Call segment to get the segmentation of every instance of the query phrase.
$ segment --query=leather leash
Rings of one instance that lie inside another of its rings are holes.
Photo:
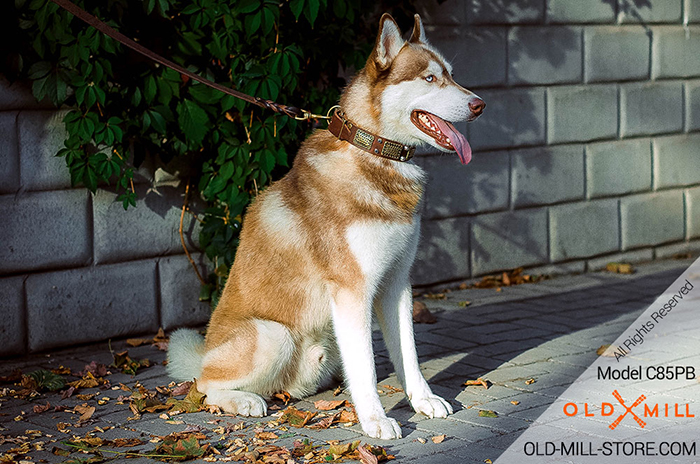
[[[288,106],[258,97],[253,97],[230,88],[225,87],[200,76],[161,56],[142,46],[76,5],[68,0],[50,0],[91,26],[122,44],[158,63],[174,70],[181,74],[201,83],[224,93],[256,105],[299,120],[306,120],[327,117],[320,115],[315,115],[308,111],[292,106]]]
[[[206,79],[163,57],[142,46],[68,0],[50,0],[94,28],[124,45],[154,61],[194,80],[224,93],[256,105],[293,118],[299,120],[322,119],[330,119],[328,130],[342,141],[346,141],[367,152],[375,155],[396,161],[404,162],[410,160],[414,156],[415,148],[394,141],[383,138],[361,128],[345,118],[344,114],[339,107],[330,117],[331,109],[327,115],[317,115],[297,107],[280,104],[273,101],[251,96]]]

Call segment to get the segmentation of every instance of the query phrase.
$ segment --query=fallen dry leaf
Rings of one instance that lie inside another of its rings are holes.
[[[277,439],[280,437],[278,435],[273,432],[257,432],[255,435],[257,439],[264,440],[272,440]]]
[[[180,384],[174,388],[172,389],[171,394],[174,396],[186,395],[189,391],[194,382],[190,381],[187,381]]]
[[[85,369],[77,374],[83,377],[89,373],[93,374],[93,376],[98,377],[103,377],[111,373],[108,370],[106,365],[101,363],[97,363],[96,361],[90,361],[92,363],[85,365]]]
[[[131,338],[126,340],[126,342],[129,346],[133,347],[137,347],[147,343],[151,343],[151,340],[142,338]]]
[[[102,378],[96,378],[92,372],[88,372],[80,379],[66,384],[71,387],[78,388],[93,388],[104,384],[107,382]]]
[[[431,299],[442,300],[446,299],[447,298],[445,294],[446,293],[425,293],[427,294],[423,294],[423,297]]]
[[[609,272],[621,274],[633,274],[635,271],[632,265],[629,263],[610,262],[606,266],[606,270]]]
[[[693,254],[689,252],[685,252],[687,253],[677,253],[673,255],[672,256],[671,258],[675,260],[682,260],[689,259],[693,257]]]
[[[96,409],[94,406],[90,406],[86,403],[74,407],[74,411],[79,414],[81,414],[80,419],[79,417],[79,422],[84,422],[91,418],[94,413]]]
[[[386,384],[384,384],[380,386],[383,387],[386,391],[386,395],[391,395],[396,393],[400,393],[404,392],[404,390],[400,388],[394,387],[390,385]]]
[[[301,411],[290,405],[288,408],[284,410],[282,415],[279,420],[280,423],[288,422],[291,426],[300,428],[305,426],[316,414],[315,412],[305,411]]]
[[[0,384],[10,383],[14,383],[20,381],[22,378],[22,371],[19,369],[14,369],[9,375],[5,376],[0,376]]]
[[[129,355],[127,350],[119,353],[114,353],[113,356],[114,361],[111,365],[119,369],[124,373],[130,375],[135,375],[140,368],[149,367],[153,364],[148,359],[136,360],[132,359]]]
[[[463,290],[470,288],[496,288],[497,291],[500,291],[500,287],[517,285],[538,282],[547,278],[548,277],[542,275],[534,276],[526,274],[523,274],[523,267],[509,271],[503,272],[497,275],[489,275],[485,276],[479,281],[471,285],[464,283],[458,287]]]
[[[336,412],[336,414],[325,417],[311,425],[307,428],[316,429],[326,429],[330,427],[337,419],[340,414]]]
[[[167,347],[169,339],[162,328],[159,328],[158,332],[152,339],[142,338],[133,338],[127,339],[126,343],[132,347],[137,347],[146,344],[150,344],[154,346],[163,351],[167,350]]]
[[[478,385],[483,386],[486,390],[487,388],[488,390],[489,386],[488,380],[486,380],[480,377],[481,378],[479,378],[475,380],[468,380],[462,385],[465,386],[469,386]]]
[[[612,351],[608,353],[608,349],[609,349],[611,345],[609,344],[605,344],[601,346],[596,350],[596,354],[600,356],[609,357],[615,357],[614,353]]]
[[[336,456],[342,456],[355,450],[359,444],[359,440],[349,443],[345,443],[343,444],[339,443],[330,445],[328,452],[335,457]]]
[[[63,422],[60,422],[56,424],[56,427],[60,432],[65,433],[70,433],[70,429],[71,425],[67,423]]]
[[[56,447],[57,446],[54,446],[51,451],[53,455],[61,456],[65,457],[70,455],[71,452],[68,450]]]
[[[513,405],[519,405],[520,403],[520,401],[514,400],[513,399],[510,403]]]
[[[49,402],[47,401],[48,402],[44,405],[40,405],[38,404],[33,406],[33,411],[38,414],[42,413],[48,410],[51,406]]]
[[[326,411],[336,409],[344,405],[347,402],[344,400],[335,400],[331,401],[327,400],[319,400],[314,402],[314,407],[319,410]]]
[[[426,305],[422,302],[418,301],[414,301],[413,306],[413,319],[414,323],[425,323],[430,324],[438,322],[435,317],[428,309]]]
[[[345,409],[341,410],[340,414],[338,417],[338,423],[358,423],[359,421],[356,413],[353,407],[349,410]]]
[[[107,441],[108,446],[117,447],[133,447],[142,445],[146,442],[138,438],[119,438]]]
[[[158,455],[168,455],[170,459],[179,460],[187,460],[201,458],[212,453],[213,448],[206,442],[203,446],[199,442],[200,438],[194,434],[186,436],[185,438],[180,438],[179,435],[173,434],[163,438],[163,440],[155,449],[151,454]]]
[[[432,442],[438,444],[443,442],[445,440],[446,436],[445,434],[441,434],[443,435],[439,435],[431,437]]]
[[[186,396],[183,400],[178,400],[174,398],[169,398],[166,402],[166,406],[172,405],[169,411],[171,414],[178,413],[192,413],[204,410],[207,406],[204,401],[206,395],[205,395],[197,390],[196,380],[191,386]]]
[[[470,305],[471,303],[471,301],[459,301],[458,304],[459,307],[466,307]]]
[[[279,399],[280,400],[286,405],[288,404],[291,399],[291,395],[287,392],[286,391],[282,391],[277,393],[273,394],[273,398]]]
[[[51,370],[52,373],[59,375],[70,375],[71,373],[71,369],[66,367],[62,365],[61,364],[58,368],[52,369]]]
[[[365,445],[361,445],[357,447],[357,451],[359,455],[362,464],[378,464],[378,459]]]
[[[495,411],[489,410],[480,410],[479,413],[479,417],[487,417],[494,418],[498,417],[498,415]]]
[[[530,385],[536,382],[537,381],[533,378],[531,378],[525,381],[526,386],[527,385]]]
[[[159,342],[168,341],[169,339],[165,334],[164,330],[162,327],[158,329],[157,334],[153,337],[153,342]]]

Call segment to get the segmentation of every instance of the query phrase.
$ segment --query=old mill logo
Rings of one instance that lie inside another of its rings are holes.
[[[586,417],[615,417],[609,428],[614,431],[617,427],[628,415],[643,429],[647,424],[643,418],[660,417],[691,418],[696,416],[690,413],[689,404],[669,403],[657,403],[653,405],[645,402],[647,398],[642,394],[635,401],[628,405],[617,390],[613,390],[612,395],[618,403],[617,407],[610,402],[602,402],[600,411],[589,411],[589,403],[584,403],[583,408],[583,415]],[[566,416],[572,417],[579,414],[579,405],[572,402],[567,402],[563,407],[563,411]],[[635,409],[640,407],[643,406],[643,409]],[[616,410],[618,415],[614,416]]]

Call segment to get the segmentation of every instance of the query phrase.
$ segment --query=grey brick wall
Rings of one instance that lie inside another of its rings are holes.
[[[128,335],[153,332],[160,326],[171,328],[181,325],[198,325],[207,321],[210,307],[199,302],[199,281],[183,253],[178,231],[184,187],[159,186],[149,178],[148,170],[139,170],[136,187],[141,198],[135,208],[125,213],[115,193],[100,188],[95,196],[83,188],[72,188],[64,160],[53,155],[63,146],[65,135],[62,119],[65,112],[50,109],[48,104],[35,102],[26,85],[13,84],[0,77],[0,195],[0,210],[4,213],[0,225],[0,352],[0,356],[13,355]],[[197,229],[192,216],[186,215],[187,247],[195,250]],[[201,267],[204,260],[195,253]]]
[[[419,162],[429,171],[423,230],[425,235],[413,279],[418,285],[454,281],[521,266],[555,270],[598,269],[613,260],[641,261],[699,249],[700,230],[700,25],[700,0],[462,0],[466,21],[461,33],[451,32],[448,57],[453,58],[457,81],[473,90],[488,103],[483,117],[466,126],[466,135],[474,150],[473,163],[463,168],[444,155],[428,155]],[[447,22],[428,21],[428,36],[439,49],[442,45],[440,31]],[[460,238],[468,227],[469,238],[459,250],[459,240],[445,235],[459,223]],[[431,262],[425,267],[427,258],[442,260],[442,266]],[[457,0],[450,0],[451,10],[459,9]],[[454,32],[456,19],[449,24]]]
[[[649,50],[651,39],[650,34],[641,26],[600,26],[584,28],[584,73],[586,82],[616,81],[645,79],[649,76],[650,68]]]
[[[475,149],[472,164],[463,167],[453,156],[429,153],[416,159],[430,175],[424,203],[423,236],[413,274],[415,285],[453,282],[520,266],[571,272],[599,268],[613,260],[640,261],[700,248],[700,0],[421,0],[417,6],[424,19],[429,39],[453,62],[456,80],[477,92],[487,103],[486,113],[476,122],[458,125]],[[62,115],[44,102],[35,102],[26,85],[10,85],[0,76],[0,206],[6,215],[0,226],[0,335],[3,339],[0,356],[129,334],[206,322],[209,309],[197,301],[199,284],[182,250],[177,232],[182,187],[153,187],[152,174],[142,169],[137,186],[142,199],[135,210],[124,213],[113,192],[101,189],[95,196],[72,186],[62,159],[52,157],[63,141]],[[188,247],[196,248],[196,227],[188,216]],[[201,267],[205,260],[198,252],[193,255]]]

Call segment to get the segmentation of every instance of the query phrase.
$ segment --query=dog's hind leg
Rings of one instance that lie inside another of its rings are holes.
[[[388,351],[400,381],[403,385],[407,396],[415,411],[422,413],[431,418],[436,417],[444,418],[453,412],[452,407],[442,398],[434,394],[420,371],[414,338],[412,314],[412,292],[406,271],[405,276],[397,276],[385,289],[376,305],[377,319],[381,327]]]
[[[198,381],[198,389],[207,396],[206,400],[208,404],[216,405],[226,412],[259,417],[264,416],[267,411],[267,403],[261,395],[269,395],[282,389],[284,385],[284,373],[293,357],[295,344],[288,327],[270,320],[251,319],[237,322],[227,340],[208,351],[203,358],[201,375]]]

